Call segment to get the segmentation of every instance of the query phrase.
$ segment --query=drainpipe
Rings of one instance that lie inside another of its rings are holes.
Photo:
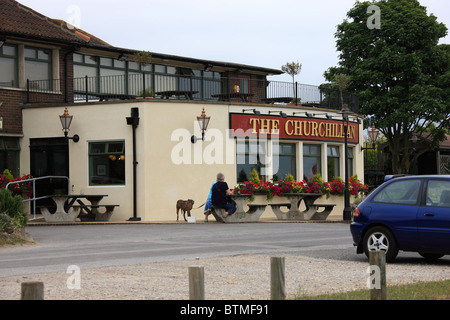
[[[136,160],[136,129],[139,124],[139,108],[131,108],[131,117],[126,118],[128,125],[132,125],[133,135],[133,217],[130,217],[128,221],[141,221],[141,218],[137,216],[137,166],[138,162]]]

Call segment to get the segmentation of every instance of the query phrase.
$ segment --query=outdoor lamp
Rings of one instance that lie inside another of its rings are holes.
[[[347,221],[351,220],[350,194],[349,189],[349,179],[348,156],[348,130],[349,114],[352,112],[348,108],[348,106],[344,104],[341,112],[342,116],[344,133],[344,152],[345,162],[344,166],[345,172],[345,179],[344,196],[344,200],[343,221]]]
[[[333,116],[327,113],[315,113],[311,116],[315,117],[313,116],[321,115],[325,115],[328,120],[332,120],[333,118]]]
[[[261,114],[260,111],[259,111],[255,109],[243,109],[242,112],[250,111],[254,111],[252,112],[256,115],[260,115]]]
[[[74,137],[68,137],[68,133],[70,129],[70,127],[73,117],[72,115],[69,115],[67,107],[65,107],[64,114],[59,116],[63,128],[64,134],[67,139],[71,139],[75,142],[78,142],[79,140],[79,136],[77,135],[72,136]]]
[[[286,113],[285,113],[281,111],[270,111],[268,112],[269,114],[274,113],[279,113],[279,115],[283,118],[287,118],[287,117]]]
[[[374,150],[375,148],[375,143],[378,138],[379,132],[379,130],[375,129],[375,125],[373,123],[372,126],[371,130],[368,131],[369,138],[372,144],[372,147],[361,147],[361,151],[366,150]]]
[[[200,129],[202,133],[202,137],[201,140],[204,141],[204,136],[208,126],[210,119],[210,117],[207,117],[205,111],[205,110],[203,107],[201,116],[198,116],[197,118],[198,124],[199,122]],[[196,143],[198,139],[194,134],[191,138],[191,142],[194,143]]]

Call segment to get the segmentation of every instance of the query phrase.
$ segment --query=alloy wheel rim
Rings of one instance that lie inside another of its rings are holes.
[[[368,246],[369,251],[388,251],[389,245],[389,240],[383,233],[377,232],[372,234],[371,235],[368,239],[367,248]]]

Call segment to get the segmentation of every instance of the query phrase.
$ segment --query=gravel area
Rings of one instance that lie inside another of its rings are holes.
[[[188,279],[188,266],[203,266],[205,271],[205,294],[207,300],[259,300],[270,299],[270,255],[238,255],[237,256],[153,263],[147,264],[81,270],[81,289],[67,289],[67,280],[70,275],[65,272],[35,275],[17,276],[0,278],[0,300],[15,300],[20,299],[21,282],[32,281],[44,281],[45,299],[52,300],[85,300],[89,299],[104,300],[116,299],[125,300],[185,300],[189,298]],[[287,298],[292,298],[299,294],[313,295],[366,288],[368,262],[364,256],[351,260],[334,257],[326,259],[302,255],[283,254],[285,261]],[[419,259],[410,262],[404,261],[387,264],[387,285],[411,283],[425,281],[436,281],[450,279],[450,260],[448,256],[434,263]]]

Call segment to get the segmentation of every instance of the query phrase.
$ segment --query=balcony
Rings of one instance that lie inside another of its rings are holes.
[[[118,100],[143,99],[210,101],[237,103],[270,104],[283,105],[300,105],[341,110],[339,94],[337,90],[322,91],[318,86],[261,79],[219,77],[213,78],[151,73],[137,73],[135,74],[77,78],[73,79],[66,85],[74,90],[68,89],[63,98],[60,92],[64,91],[65,85],[58,80],[27,81],[26,96],[26,103],[49,103],[64,98],[64,102],[94,102]],[[344,94],[344,103],[348,104],[351,110],[358,113],[359,109],[359,102],[356,96],[352,94]]]

